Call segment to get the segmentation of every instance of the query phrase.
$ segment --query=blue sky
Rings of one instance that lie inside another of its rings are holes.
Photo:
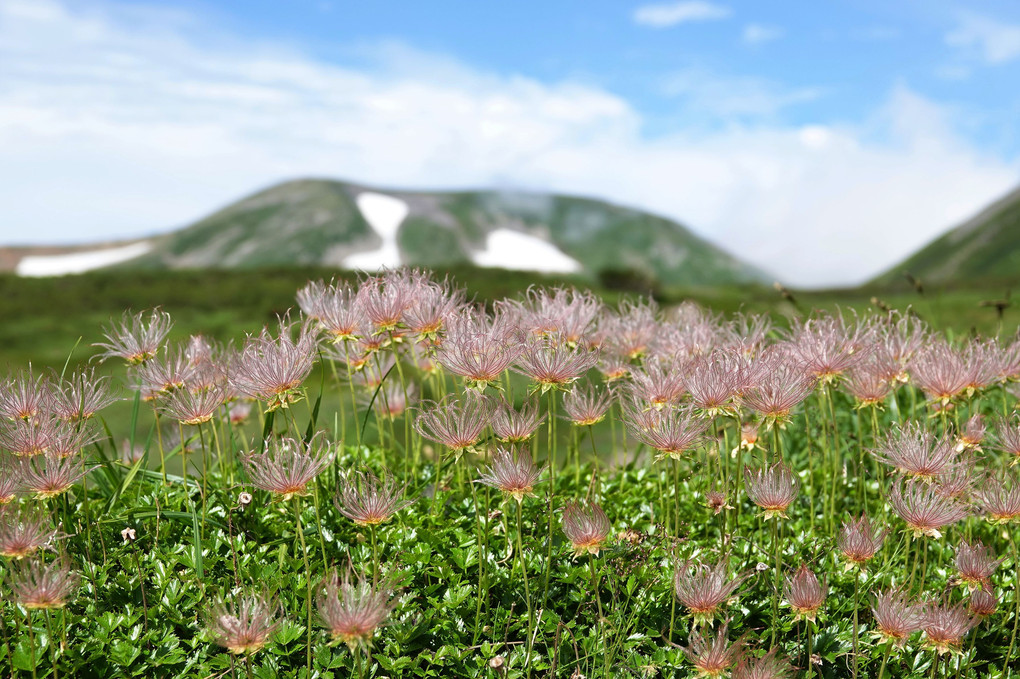
[[[488,187],[560,191],[592,195],[665,214],[792,284],[848,284],[866,279],[1020,182],[1020,4],[1013,2],[607,2],[346,2],[324,0],[132,3],[84,0],[0,0],[0,158],[0,242],[64,242],[133,236],[177,227],[261,186],[295,176],[336,176],[384,186],[431,188]]]

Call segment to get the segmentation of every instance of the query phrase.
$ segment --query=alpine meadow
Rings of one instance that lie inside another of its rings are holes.
[[[51,677],[721,677],[1011,677],[1020,666],[1020,576],[1016,530],[1020,515],[1019,339],[1005,333],[957,333],[932,326],[913,309],[837,310],[792,315],[713,312],[692,302],[665,305],[626,294],[611,300],[572,286],[540,287],[482,303],[448,279],[418,269],[398,268],[356,278],[313,281],[296,291],[295,307],[264,327],[256,317],[237,343],[177,331],[171,314],[160,308],[126,311],[100,328],[76,328],[83,340],[61,367],[13,366],[0,385],[0,536],[2,664],[12,676]]]

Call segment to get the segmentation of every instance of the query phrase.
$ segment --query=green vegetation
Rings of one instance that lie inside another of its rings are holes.
[[[1020,189],[1017,189],[964,224],[946,233],[876,279],[878,283],[902,283],[903,273],[907,272],[924,282],[942,284],[948,281],[985,281],[987,285],[997,279],[1000,284],[1015,284],[1020,278]]]
[[[494,401],[478,400],[442,348],[478,337],[443,328],[439,345],[405,327],[418,297],[407,300],[400,326],[377,326],[364,369],[349,369],[347,345],[330,359],[326,340],[304,342],[293,325],[278,339],[248,340],[246,357],[215,351],[192,362],[184,382],[145,402],[118,357],[103,363],[119,401],[86,423],[64,419],[57,398],[22,416],[15,395],[28,359],[58,368],[77,341],[65,380],[92,355],[108,317],[160,303],[176,321],[167,346],[147,360],[163,366],[193,332],[236,341],[274,323],[309,277],[328,279],[335,271],[108,272],[63,279],[0,279],[4,357],[14,377],[0,400],[0,496],[21,492],[0,514],[0,670],[19,677],[680,677],[734,672],[737,664],[759,662],[770,649],[791,672],[753,676],[906,677],[1011,677],[1020,656],[1020,560],[1014,533],[1020,501],[993,502],[1020,487],[1009,466],[1020,452],[1003,434],[1017,428],[1014,365],[1005,377],[934,397],[911,363],[912,383],[889,382],[872,402],[853,395],[846,369],[888,336],[909,338],[909,326],[857,335],[855,322],[796,326],[799,358],[765,349],[786,340],[777,332],[749,333],[735,346],[723,320],[687,309],[682,321],[650,318],[639,348],[606,343],[603,351],[649,379],[619,378],[605,420],[583,425],[570,405],[582,385],[605,391],[586,321],[577,342],[540,337],[526,314],[517,334],[490,339],[517,358],[482,391],[518,407],[532,401],[546,417],[517,447],[498,440]],[[769,310],[780,325],[813,306],[867,307],[869,291],[785,294],[763,287],[662,292],[668,305],[691,295],[718,311]],[[92,425],[97,441],[71,453],[66,473],[47,475],[58,459],[19,448],[18,428],[53,427],[64,435]],[[981,291],[954,290],[917,303],[919,314],[945,326],[969,309],[984,332],[997,329],[995,312],[974,303]],[[875,594],[895,588],[929,608],[908,620],[904,651],[872,611]],[[522,291],[535,277],[464,269],[456,279],[486,304]],[[54,548],[14,559],[18,521],[25,517],[61,534]],[[918,463],[890,437],[910,422],[940,438]],[[866,533],[873,552],[863,556],[838,538],[849,520],[863,513],[886,534]],[[713,372],[730,387],[724,400],[708,406],[690,387],[692,376]],[[185,425],[168,404],[212,394],[209,415]],[[476,432],[465,443],[421,423],[453,413]],[[764,406],[754,395],[770,380],[787,380],[788,405]],[[659,365],[664,383],[685,387],[662,401],[646,388]],[[946,366],[967,355],[967,322],[957,327]],[[725,352],[727,362],[698,362],[690,340]],[[901,494],[920,493],[938,512],[905,510]],[[532,297],[540,319],[568,298]],[[404,349],[415,343],[446,369],[433,370]],[[995,610],[974,618],[980,591],[990,595]],[[359,471],[392,480],[383,490],[355,477]],[[819,353],[825,368],[808,358],[813,340],[830,349]],[[996,437],[966,424],[979,413]],[[708,567],[718,568],[719,580],[695,586]],[[961,552],[988,570],[976,579]],[[229,411],[245,401],[254,408],[246,418]],[[249,389],[254,401],[216,389]],[[420,410],[407,409],[407,395],[418,393]],[[543,372],[566,359],[574,370]],[[745,374],[739,355],[758,367]],[[928,336],[913,352],[938,343]],[[1009,309],[1004,332],[1017,324]]]

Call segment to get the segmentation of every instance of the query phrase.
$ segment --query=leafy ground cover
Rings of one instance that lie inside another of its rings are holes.
[[[1020,428],[1013,385],[1020,373],[1020,344],[1012,339],[941,335],[911,314],[816,314],[774,327],[768,316],[717,316],[689,303],[665,313],[649,302],[605,302],[589,293],[558,288],[474,307],[445,285],[408,271],[350,283],[310,284],[300,291],[298,313],[233,346],[204,339],[172,340],[171,315],[152,310],[94,331],[56,374],[14,367],[0,390],[0,552],[3,574],[0,661],[19,676],[342,677],[1011,676],[1019,666],[1016,526],[1020,513],[1020,487],[1011,466],[1020,456]],[[80,353],[106,354],[102,369],[78,364]]]

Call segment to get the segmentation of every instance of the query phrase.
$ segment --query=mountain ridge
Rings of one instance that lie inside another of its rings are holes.
[[[315,177],[295,179],[267,186],[219,209],[189,225],[147,238],[123,242],[146,242],[150,249],[140,256],[109,265],[121,268],[244,268],[287,265],[319,265],[343,267],[348,259],[385,248],[384,238],[368,220],[357,200],[364,194],[378,194],[403,204],[406,209],[393,239],[401,264],[436,267],[485,261],[507,264],[506,268],[527,268],[541,260],[540,254],[576,262],[579,273],[592,278],[607,270],[640,272],[666,284],[705,285],[770,281],[770,276],[719,248],[679,223],[645,211],[590,197],[515,190],[474,190],[438,191],[380,188],[363,183]],[[516,247],[535,262],[513,263],[509,253],[490,248],[497,236],[501,248]]]

